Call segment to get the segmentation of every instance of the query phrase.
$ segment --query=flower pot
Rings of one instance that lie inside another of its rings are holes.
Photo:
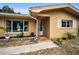
[[[10,36],[6,36],[5,39],[10,39]]]

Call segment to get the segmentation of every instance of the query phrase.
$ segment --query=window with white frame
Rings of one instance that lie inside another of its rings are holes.
[[[73,27],[73,20],[62,20],[61,22],[61,26],[64,27]]]
[[[24,31],[28,31],[29,30],[28,25],[28,21],[24,21]]]
[[[11,32],[11,21],[10,20],[6,20],[6,32]]]
[[[23,22],[21,21],[13,21],[13,32],[22,32],[23,30]]]
[[[44,22],[40,21],[40,31],[43,31],[43,23]]]
[[[16,21],[6,20],[6,32],[21,32],[28,31],[28,26],[29,28],[28,24],[28,21]]]

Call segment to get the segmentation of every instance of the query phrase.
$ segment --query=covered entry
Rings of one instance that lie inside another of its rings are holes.
[[[39,37],[42,36],[49,38],[50,32],[50,17],[46,16],[41,15],[43,16],[39,16],[37,17],[36,30],[37,32],[36,33]]]

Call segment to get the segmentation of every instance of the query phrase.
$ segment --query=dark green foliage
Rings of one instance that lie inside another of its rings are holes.
[[[2,11],[2,12],[9,13],[14,13],[14,12],[13,8],[11,8],[8,6],[3,6]]]
[[[61,45],[62,45],[63,40],[59,38],[58,38],[53,42],[60,46]]]
[[[72,39],[76,37],[72,34],[73,33],[68,32],[65,33],[65,34],[67,37],[67,39]]]

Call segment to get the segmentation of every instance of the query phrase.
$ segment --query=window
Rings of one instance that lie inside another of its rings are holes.
[[[13,21],[13,32],[22,32],[23,30],[23,22],[19,21]]]
[[[43,24],[41,20],[40,25],[40,31],[43,31]]]
[[[28,21],[24,21],[24,31],[28,31],[29,30],[28,27]]]
[[[73,27],[73,21],[71,20],[62,20],[62,27]]]
[[[6,32],[21,32],[28,31],[28,21],[12,21],[6,20],[6,29],[7,27]]]
[[[6,32],[11,32],[11,21],[10,20],[6,20]]]

